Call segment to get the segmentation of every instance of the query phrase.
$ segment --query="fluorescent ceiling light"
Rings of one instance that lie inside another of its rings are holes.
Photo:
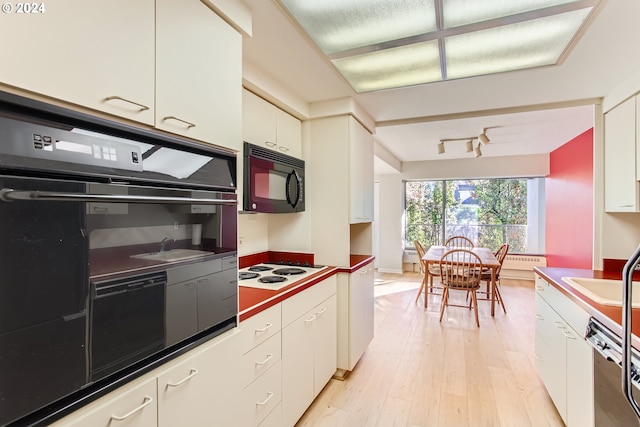
[[[400,2],[395,0],[278,0],[357,92],[372,91],[558,64],[576,39],[592,12],[602,0],[407,0]]]

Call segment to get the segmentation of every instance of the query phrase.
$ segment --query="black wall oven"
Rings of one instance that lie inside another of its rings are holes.
[[[237,325],[237,216],[235,154],[113,123],[6,94],[0,94],[0,256],[3,274],[0,283],[0,425],[45,425],[160,364]]]

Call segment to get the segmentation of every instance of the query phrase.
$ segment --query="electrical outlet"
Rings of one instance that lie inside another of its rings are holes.
[[[238,246],[242,246],[243,244],[243,237],[239,237],[238,240]]]

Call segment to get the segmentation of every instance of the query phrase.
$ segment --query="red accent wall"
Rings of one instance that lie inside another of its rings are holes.
[[[590,129],[557,149],[550,154],[550,173],[546,180],[546,230],[545,235],[547,265],[551,267],[580,268],[592,269],[593,239],[593,129]]]

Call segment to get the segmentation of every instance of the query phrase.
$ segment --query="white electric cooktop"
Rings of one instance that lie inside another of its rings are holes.
[[[273,263],[267,263],[263,264],[259,264],[239,270],[239,278],[238,282],[239,286],[271,290],[277,290],[310,276],[327,268],[326,266],[297,265],[293,265]]]

